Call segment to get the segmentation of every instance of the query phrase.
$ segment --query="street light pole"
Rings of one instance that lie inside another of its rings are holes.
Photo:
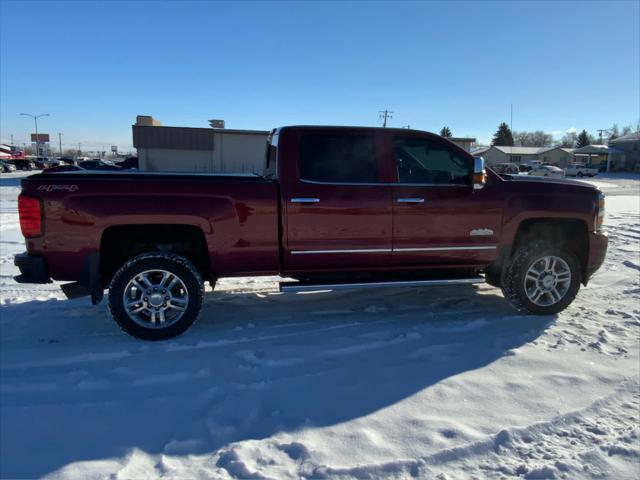
[[[50,114],[46,114],[34,115],[26,113],[20,113],[20,115],[27,116],[28,116],[34,119],[36,136],[36,157],[40,156],[39,155],[39,148],[38,144],[39,144],[38,130],[37,119],[41,117],[48,116],[50,116]]]
[[[62,133],[58,133],[59,139],[59,144],[60,156],[62,156],[62,148],[61,139]]]

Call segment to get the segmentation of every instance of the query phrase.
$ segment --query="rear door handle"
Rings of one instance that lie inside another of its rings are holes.
[[[291,198],[291,203],[308,204],[312,204],[319,203],[320,199],[318,198],[304,197],[298,197],[296,198]]]
[[[398,198],[397,201],[399,203],[424,203],[424,198]]]

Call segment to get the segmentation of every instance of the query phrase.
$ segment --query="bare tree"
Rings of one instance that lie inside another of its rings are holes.
[[[515,144],[520,146],[527,147],[540,147],[551,146],[553,141],[552,135],[539,130],[536,131],[528,132],[525,131],[521,132],[514,132],[514,138]]]
[[[577,138],[577,133],[574,131],[569,131],[565,133],[565,135],[561,138],[560,142],[560,146],[564,148],[574,148],[576,144]]]

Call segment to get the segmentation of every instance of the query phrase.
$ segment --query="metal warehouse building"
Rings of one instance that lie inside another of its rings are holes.
[[[265,168],[265,153],[268,131],[242,130],[215,128],[198,128],[162,126],[158,121],[148,116],[138,116],[136,124],[132,126],[133,134],[133,145],[138,150],[139,169],[145,171],[223,173],[263,173]]]

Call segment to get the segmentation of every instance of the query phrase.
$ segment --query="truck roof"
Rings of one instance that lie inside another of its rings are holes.
[[[316,129],[320,130],[327,129],[361,130],[379,130],[384,131],[405,132],[427,133],[427,134],[439,136],[438,134],[422,130],[406,128],[370,126],[357,126],[335,125],[285,125],[274,130],[293,129],[293,128],[306,129]]]

